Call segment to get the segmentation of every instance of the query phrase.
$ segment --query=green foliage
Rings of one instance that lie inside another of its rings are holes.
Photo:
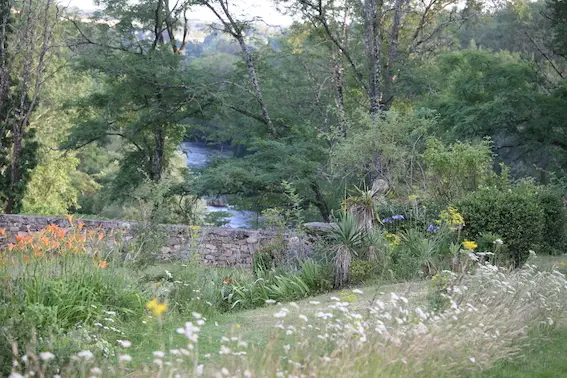
[[[507,254],[502,258],[517,267],[522,265],[528,259],[530,250],[537,250],[543,241],[544,223],[544,215],[538,204],[537,196],[532,192],[521,187],[516,186],[505,190],[500,190],[492,187],[482,188],[468,195],[462,200],[458,202],[457,206],[464,216],[466,233],[472,238],[477,238],[483,233],[489,232],[501,235],[507,247]]]
[[[424,159],[427,166],[427,172],[429,176],[429,185],[432,196],[443,202],[448,203],[463,196],[467,192],[473,191],[485,183],[487,179],[492,173],[492,161],[491,142],[488,138],[481,142],[473,143],[458,142],[449,146],[444,145],[440,140],[430,137],[427,141],[427,147],[424,153]]]
[[[536,200],[543,213],[543,223],[542,238],[543,248],[542,253],[557,254],[562,254],[566,245],[566,226],[567,218],[563,200],[557,192],[551,188],[542,187],[538,192]]]
[[[349,213],[342,213],[327,236],[330,241],[332,258],[335,269],[335,285],[339,287],[345,284],[348,280],[348,274],[351,262],[358,253],[359,248],[363,245],[364,232],[360,227],[355,217]]]
[[[353,284],[358,284],[363,283],[369,279],[373,275],[375,268],[374,264],[369,261],[355,259],[350,266],[349,271],[349,282]]]

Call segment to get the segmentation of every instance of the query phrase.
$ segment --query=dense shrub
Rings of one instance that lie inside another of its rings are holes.
[[[543,240],[542,236],[545,228],[545,218],[542,209],[538,204],[538,199],[535,194],[520,187],[513,187],[506,190],[501,190],[494,188],[484,188],[468,195],[457,204],[464,217],[466,233],[472,238],[477,238],[483,233],[487,232],[497,234],[502,236],[507,247],[502,257],[512,263],[517,267],[522,265],[529,256],[529,251],[540,246]]]
[[[359,260],[358,259],[353,261],[350,267],[349,272],[349,282],[353,284],[357,284],[362,283],[371,278],[374,269],[374,265],[369,261]]]
[[[543,214],[543,226],[542,241],[543,253],[557,254],[563,252],[566,240],[566,225],[567,219],[565,210],[563,206],[563,201],[560,195],[556,192],[549,188],[543,188],[537,195],[537,202],[540,207]]]

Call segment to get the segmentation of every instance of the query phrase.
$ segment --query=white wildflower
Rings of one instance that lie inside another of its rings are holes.
[[[202,317],[202,315],[201,314],[196,312],[192,312],[192,316],[196,319],[201,319]]]
[[[268,304],[275,304],[276,302],[276,301],[272,299],[269,299],[265,300],[265,303]]]
[[[90,373],[95,375],[99,375],[102,374],[102,370],[101,369],[97,367],[94,367],[90,369]]]
[[[228,370],[229,369],[227,369],[223,367],[221,370],[221,373],[226,376],[228,376],[230,374]]]
[[[204,366],[205,365],[201,364],[196,367],[196,372],[195,370],[196,375],[201,376],[203,374]]]
[[[163,365],[163,361],[160,359],[155,359],[154,358],[153,363],[159,366],[162,366]]]
[[[353,289],[352,292],[356,294],[363,294],[363,291],[359,289]]]
[[[469,359],[472,363],[476,363],[476,358],[474,357],[469,357]]]
[[[94,354],[89,350],[85,350],[83,351],[79,351],[81,352],[77,353],[77,356],[86,360],[88,360],[94,358]]]
[[[272,315],[276,318],[282,318],[286,316],[287,315],[287,311],[283,311],[285,310],[283,309],[274,314]]]
[[[165,270],[166,275],[169,279],[173,278],[172,274],[167,270]]]
[[[152,353],[154,357],[161,358],[163,358],[165,355],[166,354],[162,351],[155,351]]]
[[[303,320],[303,321],[308,322],[308,319],[306,315],[300,314],[298,317]]]
[[[337,297],[333,296],[329,298],[331,299],[329,300],[337,301],[337,302],[341,300]]]
[[[120,355],[119,357],[119,361],[125,362],[129,362],[132,361],[132,357],[129,355]]]
[[[124,348],[128,348],[132,346],[132,343],[130,341],[126,340],[117,340],[117,341],[120,345],[120,346]]]
[[[104,320],[110,322],[110,323],[114,323],[116,321],[114,319],[110,318],[104,318]]]
[[[53,353],[49,352],[42,352],[38,355],[40,355],[40,359],[44,361],[47,361],[52,359],[56,357],[55,356]]]
[[[223,355],[227,355],[231,353],[231,349],[223,345],[222,344],[219,352],[219,354]]]
[[[320,304],[320,302],[318,301],[309,301],[309,304],[316,305]]]
[[[116,312],[112,311],[104,311],[105,314],[113,316],[116,315]]]

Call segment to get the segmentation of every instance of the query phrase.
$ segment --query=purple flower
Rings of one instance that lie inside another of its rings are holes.
[[[406,218],[402,215],[393,215],[391,218],[394,220],[403,220]]]
[[[441,227],[432,224],[428,226],[427,231],[430,232],[435,232],[439,230],[440,228]]]
[[[392,218],[385,218],[380,222],[385,223],[392,223]]]

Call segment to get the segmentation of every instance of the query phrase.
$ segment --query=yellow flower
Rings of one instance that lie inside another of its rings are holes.
[[[560,264],[562,266],[567,266],[567,263],[565,261],[561,261]]]
[[[392,246],[398,246],[400,243],[401,239],[399,235],[389,233],[384,236],[388,239],[389,239],[391,247]]]
[[[473,250],[477,248],[478,247],[477,243],[473,241],[465,240],[462,244],[465,249],[468,250]]]
[[[152,311],[153,315],[157,317],[161,317],[162,314],[168,310],[168,307],[166,303],[160,303],[157,298],[154,298],[154,299],[150,301],[146,304],[146,308]]]
[[[416,195],[409,195],[408,197],[410,201],[414,201],[417,200],[418,196]]]

